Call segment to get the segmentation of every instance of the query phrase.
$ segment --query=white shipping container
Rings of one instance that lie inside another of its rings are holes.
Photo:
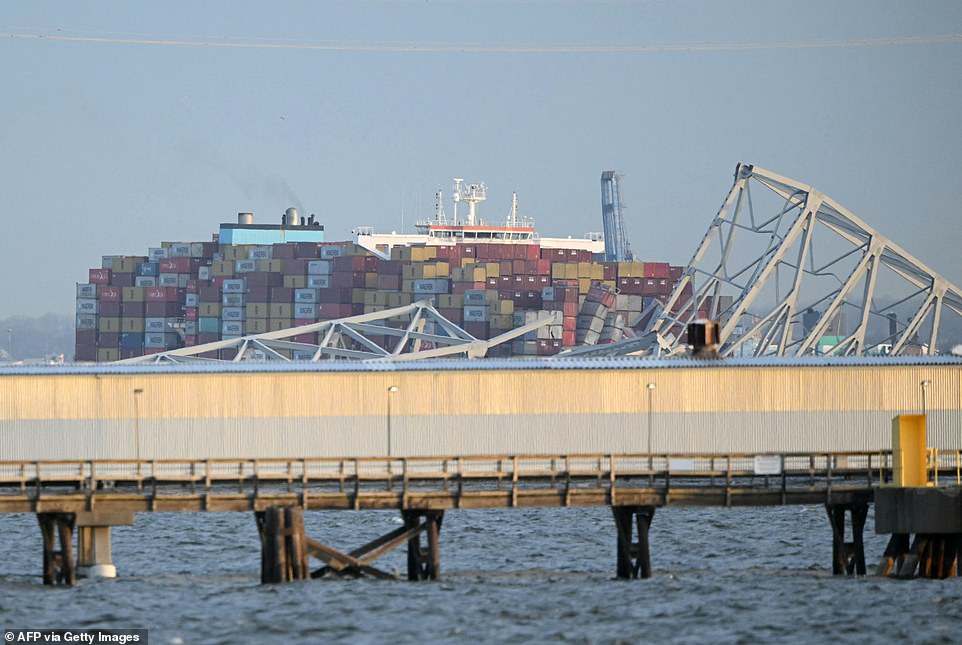
[[[134,281],[134,286],[139,287],[154,287],[159,286],[157,277],[147,276],[135,276]]]
[[[299,303],[294,305],[294,319],[315,319],[317,313],[316,304],[309,304]]]
[[[178,274],[178,288],[186,288],[191,278],[190,274],[182,273]]]
[[[106,255],[102,257],[102,267],[100,268],[107,269],[112,269],[114,259],[118,259],[122,257],[117,255]]]
[[[77,299],[76,304],[76,312],[80,314],[95,314],[99,313],[99,301],[95,299]]]
[[[486,294],[485,290],[475,290],[466,290],[463,295],[464,303],[467,304],[476,304],[481,305],[486,304]]]
[[[643,301],[643,296],[635,295],[619,294],[616,298],[616,309],[620,311],[634,312],[638,312],[642,311]]]
[[[240,306],[235,307],[223,307],[221,311],[221,317],[223,321],[242,321],[246,319],[246,307]]]
[[[234,337],[239,337],[244,335],[244,330],[245,326],[243,321],[224,321],[222,325],[222,333],[225,338],[229,336]]]
[[[145,328],[145,332],[158,332],[162,333],[166,331],[166,319],[164,318],[150,317],[152,318],[146,318],[144,322]]]
[[[316,303],[318,299],[318,295],[316,289],[306,288],[299,288],[294,290],[294,303]]]
[[[184,330],[186,335],[196,335],[198,330],[197,329],[197,321],[193,320],[189,320],[184,322]]]
[[[174,243],[168,249],[169,257],[173,258],[180,257],[191,257],[191,243]]]
[[[327,260],[309,260],[307,264],[307,275],[328,276],[331,272],[331,262]]]
[[[542,290],[542,301],[555,301],[555,287],[543,287]]]
[[[210,274],[211,268],[208,266],[202,266],[198,268],[198,280],[210,280]]]
[[[248,259],[253,261],[268,260],[272,259],[272,246],[260,246],[249,249],[248,254]]]
[[[448,292],[448,281],[443,279],[436,279],[432,280],[415,280],[413,285],[415,293],[427,293],[431,294],[446,293]]]
[[[185,307],[197,307],[199,302],[199,297],[197,293],[186,293],[185,296]]]
[[[147,333],[144,337],[144,347],[154,349],[165,349],[176,346],[179,336],[175,333]]]
[[[163,287],[178,287],[178,274],[174,273],[161,273],[158,277],[158,286]]]
[[[243,273],[252,272],[257,270],[257,264],[256,260],[247,259],[249,260],[236,260],[235,265],[235,273]]]
[[[465,322],[485,322],[489,321],[489,307],[482,305],[470,305],[463,308],[463,317]]]
[[[155,261],[168,258],[168,248],[162,248],[152,247],[148,249],[148,256],[151,261]]]
[[[76,319],[76,330],[91,330],[96,329],[98,320],[96,315],[88,314],[77,314]]]
[[[316,289],[321,288],[325,289],[330,287],[330,276],[322,275],[309,275],[307,278],[307,284],[309,288]]]
[[[242,278],[237,279],[230,279],[224,280],[222,287],[222,292],[227,293],[245,293],[246,289],[245,285],[246,281]]]
[[[91,284],[77,283],[76,288],[76,297],[79,299],[95,299],[97,296],[97,284]]]
[[[191,243],[191,258],[200,258],[204,257],[204,244],[199,242]]]
[[[223,306],[238,307],[246,305],[246,296],[242,293],[222,293],[222,302]]]

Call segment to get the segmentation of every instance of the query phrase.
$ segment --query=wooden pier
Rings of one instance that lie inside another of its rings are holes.
[[[110,563],[109,525],[129,524],[135,512],[253,512],[262,545],[262,582],[280,582],[332,575],[358,575],[395,578],[374,566],[375,559],[406,544],[408,580],[433,580],[441,577],[440,534],[444,513],[459,509],[602,506],[612,507],[617,576],[625,578],[650,577],[652,568],[647,534],[657,508],[674,505],[721,506],[771,506],[791,504],[825,504],[833,542],[833,573],[865,574],[865,560],[862,537],[867,509],[879,484],[891,478],[892,466],[890,453],[785,454],[775,455],[533,455],[410,458],[249,460],[0,462],[0,512],[36,513],[42,530],[44,584],[73,584],[78,576],[71,535],[82,524],[87,567]],[[404,525],[346,554],[304,534],[303,512],[317,510],[370,510],[400,510]],[[311,572],[309,559],[316,558],[322,565]]]

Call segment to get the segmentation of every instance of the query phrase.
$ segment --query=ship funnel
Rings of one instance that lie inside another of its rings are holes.
[[[238,215],[238,225],[253,225],[253,213],[247,212],[239,212]]]
[[[286,226],[298,226],[300,222],[297,210],[296,208],[290,207],[285,211],[283,224]]]

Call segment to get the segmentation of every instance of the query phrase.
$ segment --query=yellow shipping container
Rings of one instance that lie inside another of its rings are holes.
[[[587,262],[578,262],[577,265],[577,277],[580,279],[589,278],[593,278],[593,263]]]
[[[290,318],[276,318],[272,317],[269,321],[269,325],[268,331],[278,331],[282,330],[287,329],[293,326],[292,319]],[[289,307],[291,305],[286,305]]]
[[[201,317],[219,317],[221,312],[221,303],[212,303],[202,302],[198,304],[198,315]]]
[[[445,278],[450,276],[450,269],[451,271],[450,263],[445,261],[440,262],[435,262],[436,278]]]
[[[365,274],[365,289],[378,289],[378,273],[374,272],[370,272]]]
[[[513,329],[513,316],[510,314],[490,314],[490,326],[495,329],[504,330]]]
[[[269,305],[266,303],[248,303],[246,306],[246,316],[249,321],[252,318],[262,318],[266,319],[269,315]]]
[[[579,278],[579,294],[583,295],[587,294],[592,282],[591,278]]]
[[[435,264],[424,264],[419,266],[422,268],[423,279],[430,279],[432,280],[437,278],[437,270]]]
[[[472,268],[476,264],[476,260],[473,258],[461,258],[461,268]]]
[[[408,279],[404,279],[402,282],[402,287],[401,291],[409,294],[413,293],[414,289],[414,280]]]
[[[122,290],[121,297],[123,302],[143,302],[145,298],[143,287],[123,287]]]
[[[103,332],[121,332],[121,317],[100,317],[98,320],[98,331]]]
[[[254,318],[248,317],[246,321],[246,332],[249,334],[257,334],[269,332],[269,323],[267,318],[263,317],[258,317]]]
[[[411,247],[411,262],[429,262],[437,258],[437,251],[436,247],[430,246],[425,246],[421,247]]]
[[[119,349],[115,348],[98,348],[97,353],[97,360],[100,362],[110,362],[119,360]]]
[[[268,272],[279,273],[283,271],[283,260],[279,259],[274,259],[266,260],[267,259],[257,261],[257,270],[263,272]]]
[[[600,282],[600,284],[611,289],[616,289],[617,285],[616,281],[610,280],[604,280]]]
[[[210,275],[216,277],[221,277],[232,276],[234,272],[234,260],[221,260],[215,261],[211,264]]]
[[[284,287],[296,289],[307,287],[307,275],[284,275]]]
[[[391,260],[396,261],[411,261],[411,251],[410,247],[402,246],[395,246],[391,248]]]
[[[513,300],[498,300],[493,306],[492,313],[496,313],[498,315],[510,315],[514,313],[515,308],[515,304]]]
[[[464,299],[463,294],[438,294],[438,306],[442,308],[460,308],[464,306]]]
[[[591,263],[591,272],[590,277],[594,280],[600,281],[604,279],[604,265],[597,263]]]
[[[269,313],[271,319],[284,319],[291,320],[293,313],[293,306],[289,303],[273,303],[269,305]],[[277,330],[272,327],[272,331]]]
[[[371,313],[376,313],[382,311],[386,309],[386,307],[382,305],[365,304],[364,309],[364,314]]]
[[[405,293],[389,292],[387,295],[387,304],[389,308],[404,306],[411,304],[412,298],[411,293]]]
[[[565,274],[565,279],[570,279],[572,280],[579,279],[579,267],[578,263],[566,263]]]
[[[137,270],[137,265],[147,260],[147,257],[133,256],[124,256],[122,257],[114,258],[111,263],[111,268],[114,273],[133,273]]]
[[[488,262],[483,265],[487,277],[500,277],[500,264],[497,262]]]
[[[137,333],[145,331],[145,319],[137,317],[125,317],[121,319],[121,331],[124,333]]]

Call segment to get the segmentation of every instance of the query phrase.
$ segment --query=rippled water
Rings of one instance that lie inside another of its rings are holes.
[[[654,576],[648,580],[614,580],[615,527],[608,508],[457,511],[446,513],[441,535],[443,581],[418,583],[365,580],[317,580],[273,586],[259,585],[259,543],[252,514],[139,514],[135,527],[114,528],[113,553],[120,577],[114,580],[82,580],[74,589],[44,588],[40,583],[40,533],[33,515],[0,515],[0,628],[145,627],[152,643],[325,642],[553,642],[602,643],[630,642],[727,643],[786,642],[958,642],[962,637],[962,579],[897,581],[870,577],[858,579],[831,576],[831,532],[822,506],[755,509],[659,509],[650,530]],[[400,517],[388,512],[313,512],[304,515],[309,535],[346,551],[397,527]],[[870,570],[885,548],[885,538],[873,534],[870,514],[865,547]],[[378,561],[382,568],[406,571],[403,548]]]

